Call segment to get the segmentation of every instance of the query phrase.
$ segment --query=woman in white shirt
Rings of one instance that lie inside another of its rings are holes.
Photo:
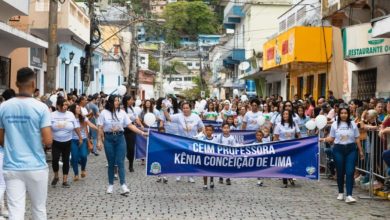
[[[63,182],[62,186],[65,188],[71,187],[67,181],[67,177],[69,172],[69,160],[71,149],[71,142],[73,131],[75,131],[77,135],[78,139],[78,144],[80,145],[84,142],[80,130],[80,126],[72,112],[67,111],[68,107],[68,102],[62,96],[58,96],[56,103],[57,111],[51,113],[51,126],[53,134],[52,155],[52,165],[54,173],[54,178],[51,183],[52,187],[56,186],[59,180],[59,160],[61,156],[63,165],[62,169],[63,171]]]
[[[290,140],[301,137],[300,131],[298,126],[293,120],[293,115],[292,111],[287,110],[283,110],[281,114],[281,120],[280,122],[276,124],[276,126],[274,130],[274,136],[273,141],[279,141]],[[291,185],[295,186],[295,183],[293,179],[291,179],[283,178],[283,188],[287,188],[288,182],[289,181]]]
[[[145,100],[142,111],[138,116],[140,120],[144,125],[146,128],[147,126],[147,125],[143,123],[145,114],[150,113],[154,114],[156,118],[156,122],[150,127],[159,127],[163,126],[161,119],[160,121],[160,116],[159,112],[155,109],[153,104],[151,100]]]
[[[79,181],[79,170],[78,166],[80,162],[81,168],[81,178],[86,178],[86,168],[88,152],[88,148],[87,144],[88,138],[88,126],[93,129],[98,130],[96,126],[88,120],[88,117],[84,116],[81,111],[81,106],[74,104],[69,107],[69,111],[73,113],[76,118],[76,123],[80,129],[81,134],[83,141],[81,145],[79,145],[78,135],[74,130],[72,134],[71,147],[71,162],[74,173],[74,181]]]
[[[124,130],[124,134],[126,142],[127,149],[127,153],[126,156],[129,161],[129,172],[134,172],[133,164],[135,155],[135,149],[136,133],[125,127]],[[123,97],[122,102],[123,107],[130,120],[133,124],[138,124],[141,128],[142,131],[144,128],[138,117],[138,116],[134,108],[135,100],[130,96],[127,95]]]
[[[179,113],[172,115],[170,115],[167,111],[167,107],[163,106],[164,115],[167,121],[173,122],[177,124],[179,131],[182,131],[179,135],[186,137],[193,138],[199,133],[197,132],[203,131],[204,133],[204,126],[202,121],[200,117],[197,115],[191,112],[191,104],[188,102],[184,102],[181,104],[182,112],[183,113]],[[189,182],[193,183],[195,182],[193,178],[189,176]],[[176,181],[180,181],[180,176],[176,178]]]
[[[346,181],[346,192],[347,190],[345,201],[347,203],[353,203],[357,201],[352,197],[352,193],[354,180],[355,165],[357,158],[357,152],[359,149],[360,158],[363,159],[364,155],[361,144],[359,136],[360,136],[358,128],[354,121],[352,121],[350,116],[351,114],[349,107],[345,104],[340,104],[339,109],[337,121],[333,122],[331,128],[329,137],[325,138],[321,138],[320,141],[330,142],[334,142],[333,152],[334,158],[336,164],[338,189],[339,193],[337,199],[340,200],[344,200],[344,177]]]
[[[125,175],[124,162],[126,154],[126,144],[124,136],[124,126],[136,133],[147,136],[145,135],[147,134],[140,130],[133,125],[125,111],[119,109],[120,105],[119,98],[115,95],[110,95],[110,96],[105,106],[105,108],[101,113],[98,120],[99,135],[98,140],[98,149],[101,150],[103,146],[103,140],[104,142],[104,148],[106,156],[108,163],[108,175],[109,185],[107,189],[107,194],[112,194],[114,189],[113,185],[114,181],[114,168],[115,164],[118,168],[120,182],[122,191],[121,192],[122,195],[126,195],[130,192],[125,182]]]

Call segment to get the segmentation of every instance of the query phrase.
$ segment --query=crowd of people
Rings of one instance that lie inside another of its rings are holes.
[[[87,177],[87,161],[89,153],[99,157],[99,151],[104,149],[107,162],[108,187],[106,192],[110,194],[114,193],[114,179],[118,176],[122,196],[130,193],[125,180],[126,171],[125,158],[129,161],[128,172],[134,172],[135,140],[137,134],[147,136],[144,116],[148,113],[154,114],[157,120],[153,126],[162,132],[233,146],[239,145],[230,133],[233,130],[246,130],[255,132],[257,143],[288,140],[317,134],[317,130],[308,130],[304,124],[320,115],[325,115],[328,120],[328,125],[319,141],[324,142],[329,149],[328,155],[335,164],[329,166],[331,174],[337,179],[338,193],[337,199],[350,203],[356,202],[352,195],[354,181],[368,182],[367,175],[355,171],[357,160],[368,160],[368,146],[374,145],[368,141],[369,131],[376,130],[381,138],[390,137],[390,99],[352,100],[348,103],[341,99],[336,99],[331,91],[324,97],[314,100],[310,94],[306,94],[302,100],[296,94],[292,100],[284,100],[282,96],[258,97],[243,100],[237,96],[224,100],[209,98],[205,100],[185,100],[172,95],[159,99],[137,100],[129,95],[119,96],[114,94],[108,95],[102,93],[90,95],[71,93],[67,93],[61,88],[46,96],[40,96],[40,91],[36,89],[34,72],[28,68],[22,68],[17,73],[18,94],[11,89],[6,90],[0,98],[0,143],[2,147],[0,153],[0,163],[4,154],[4,163],[0,172],[0,215],[9,215],[2,201],[6,189],[10,219],[23,219],[26,192],[31,198],[33,219],[46,219],[46,204],[48,175],[49,171],[44,152],[51,151],[54,177],[51,181],[51,186],[56,187],[60,181],[59,169],[62,163],[62,187],[67,188],[72,187],[68,178],[70,166],[73,170],[73,182]],[[215,188],[214,177],[203,177],[203,190]],[[215,127],[203,121],[220,121],[222,133],[214,134]],[[390,150],[380,152],[385,163],[390,167]],[[289,184],[295,186],[295,179],[282,179],[282,187],[287,188]],[[233,180],[220,178],[217,180],[221,184],[231,185]],[[390,182],[381,180],[385,191],[390,189]],[[167,184],[169,178],[161,176],[156,180]],[[258,122],[259,117],[264,117],[265,123],[261,125]],[[258,178],[257,185],[263,187],[263,179]],[[196,178],[188,177],[189,182],[194,183]],[[182,178],[178,176],[175,181],[181,182]],[[389,144],[389,138],[384,143]],[[344,179],[346,191],[344,194]]]

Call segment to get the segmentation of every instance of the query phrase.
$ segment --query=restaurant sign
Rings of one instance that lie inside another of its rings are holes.
[[[382,38],[372,38],[372,28],[370,23],[366,23],[364,24],[356,25],[348,27],[343,30],[343,40],[344,58],[349,59],[365,57],[380,55],[390,54],[390,39]]]

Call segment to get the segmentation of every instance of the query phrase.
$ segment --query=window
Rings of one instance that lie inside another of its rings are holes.
[[[11,63],[11,59],[5,57],[1,57],[0,55],[0,91],[1,93],[5,90],[10,87],[10,79]]]
[[[192,67],[192,62],[187,62],[187,66],[190,67]]]
[[[200,63],[197,62],[196,65],[198,68],[200,65]]]
[[[184,81],[192,81],[192,77],[184,77]]]
[[[319,74],[318,77],[318,97],[323,96],[325,97],[326,93],[326,75],[324,72],[323,74]]]
[[[286,28],[286,20],[284,20],[280,22],[279,25],[279,32],[283,32]]]
[[[297,11],[297,16],[296,18],[297,22],[300,21],[305,18],[306,14],[306,6],[304,6]]]
[[[293,26],[294,26],[295,22],[295,13],[291,15],[290,15],[287,20],[287,28],[289,28]]]
[[[172,80],[177,81],[182,81],[184,80],[180,77],[176,77]]]
[[[357,74],[358,85],[357,88],[357,98],[362,100],[363,99],[368,99],[374,97],[375,97],[376,88],[377,80],[377,73],[376,69],[370,69],[368,70],[358,71]]]
[[[307,89],[306,93],[312,94],[313,96],[314,84],[314,75],[311,75],[307,77],[306,87]],[[300,98],[302,98],[301,96]]]

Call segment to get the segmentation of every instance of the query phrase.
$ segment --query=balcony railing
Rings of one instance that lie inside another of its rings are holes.
[[[59,4],[58,13],[58,29],[59,35],[67,39],[71,36],[76,37],[80,39],[85,43],[89,43],[90,24],[90,20],[88,16],[75,2],[71,0],[67,0],[63,4]],[[32,0],[30,4],[30,13],[29,17],[31,25],[30,28],[31,32],[34,33],[43,38],[47,38],[48,20],[48,16],[50,0]],[[61,41],[61,37],[58,39]]]

